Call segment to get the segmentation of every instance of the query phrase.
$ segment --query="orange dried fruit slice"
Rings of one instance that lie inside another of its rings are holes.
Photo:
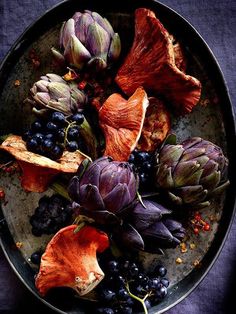
[[[111,156],[114,160],[121,161],[127,161],[130,154],[136,146],[140,136],[145,116],[146,110],[149,104],[147,95],[143,88],[139,87],[127,101],[119,93],[115,93],[108,97],[99,111],[99,120],[100,126],[104,133],[106,144],[104,155],[107,156]]]
[[[139,141],[137,147],[139,150],[151,152],[155,151],[158,146],[162,143],[171,129],[170,114],[163,102],[159,99],[154,97],[149,97],[149,105],[146,112],[144,123]]]
[[[133,44],[123,64],[118,71],[115,80],[120,87],[127,95],[131,95],[135,91],[137,87],[142,86],[148,92],[152,92],[156,95],[162,95],[169,101],[174,108],[177,114],[183,114],[191,112],[194,107],[199,101],[201,94],[201,82],[193,76],[187,75],[177,67],[182,66],[179,57],[176,64],[174,47],[169,33],[151,10],[143,8],[140,8],[135,11],[135,35]]]
[[[0,146],[0,148],[6,151],[15,157],[19,165],[22,170],[21,185],[26,191],[37,192],[41,192],[45,191],[55,176],[61,172],[68,173],[76,173],[78,167],[85,157],[78,151],[71,153],[73,152],[64,151],[62,156],[57,162],[52,160],[48,158],[34,153],[27,150],[25,143],[20,136],[14,135],[10,135]]]

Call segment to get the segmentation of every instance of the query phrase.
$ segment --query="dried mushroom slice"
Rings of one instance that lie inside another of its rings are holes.
[[[193,108],[199,101],[201,94],[201,84],[199,80],[181,71],[176,64],[174,48],[170,35],[151,10],[140,8],[135,11],[135,35],[132,47],[123,64],[120,68],[115,79],[117,83],[120,87],[127,95],[131,95],[139,86],[143,86],[146,91],[164,96],[174,107],[177,114],[183,114],[191,112]]]
[[[48,158],[34,153],[27,150],[25,143],[20,136],[14,135],[10,135],[0,146],[0,148],[6,151],[15,157],[18,163],[22,170],[21,184],[23,188],[27,191],[36,192],[42,192],[46,190],[48,186],[52,181],[55,176],[61,172],[68,173],[75,173],[77,170],[79,165],[85,157],[81,155],[79,151],[73,152],[74,153],[65,151],[62,156],[57,162],[52,160]]]
[[[171,128],[170,117],[169,112],[164,104],[161,100],[154,97],[149,97],[149,105],[145,117],[144,124],[142,130],[140,139],[139,139],[137,147],[139,150],[151,152],[155,151],[158,146],[163,142]]]
[[[149,104],[147,95],[143,88],[139,87],[131,97],[126,101],[121,95],[116,93],[111,95],[105,102],[99,111],[99,122],[105,136],[106,146],[104,154],[106,156],[111,156],[114,160],[121,161],[127,161],[130,154],[136,146],[140,136],[145,116],[146,110]]]
[[[96,253],[100,253],[109,247],[109,240],[106,234],[90,226],[84,226],[83,228],[76,232],[77,225],[70,225],[58,231],[47,245],[45,252],[42,256],[39,272],[36,278],[35,285],[41,295],[45,296],[50,289],[57,287],[69,287],[73,289],[81,296],[85,295],[93,289],[103,278],[104,274],[99,265],[97,260]]]

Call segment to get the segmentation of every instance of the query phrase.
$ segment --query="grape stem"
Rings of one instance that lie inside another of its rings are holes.
[[[68,125],[65,130],[64,145],[66,145],[67,139],[68,131],[72,126],[76,125],[76,122],[74,122],[70,123],[70,122],[66,120],[66,121],[68,124]]]
[[[138,297],[131,292],[129,288],[129,284],[127,282],[126,287],[128,292],[130,296],[131,297],[141,303],[143,307],[144,311],[145,314],[148,314],[148,310],[145,304],[145,301],[149,295],[150,294],[146,294],[144,298],[142,299]]]
[[[76,150],[80,152],[79,153],[91,162],[92,162],[92,161],[91,157],[87,155],[80,150]]]

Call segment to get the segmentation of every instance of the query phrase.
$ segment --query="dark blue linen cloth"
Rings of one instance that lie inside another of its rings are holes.
[[[178,12],[190,22],[199,32],[212,50],[218,61],[223,72],[228,85],[232,102],[236,112],[236,1],[204,0],[168,0],[162,2]],[[180,303],[166,313],[171,314],[227,314],[236,313],[236,299],[235,295],[236,287],[236,218],[233,223],[226,242],[219,257],[210,271],[198,287],[187,297]],[[37,18],[59,1],[55,0],[0,0],[0,61],[20,34]],[[13,272],[0,249],[0,313],[53,313],[35,298],[25,287],[16,276]]]

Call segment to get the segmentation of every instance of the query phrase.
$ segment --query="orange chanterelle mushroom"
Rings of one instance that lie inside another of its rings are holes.
[[[14,135],[10,135],[0,146],[0,148],[8,152],[15,157],[18,163],[22,170],[21,184],[23,188],[27,191],[36,192],[41,192],[45,191],[55,176],[61,172],[68,173],[75,173],[77,170],[79,165],[85,157],[81,155],[80,151],[72,152],[64,151],[63,155],[57,162],[52,160],[48,158],[34,153],[27,150],[25,143],[20,136]]]
[[[171,103],[177,113],[182,114],[191,112],[193,108],[199,101],[201,94],[201,82],[193,76],[187,75],[183,72],[186,68],[182,53],[180,50],[180,46],[173,42],[173,38],[168,32],[152,11],[144,8],[140,8],[135,11],[135,35],[133,44],[123,64],[119,70],[115,79],[117,83],[120,87],[127,95],[131,95],[139,86],[143,86],[147,93],[152,92],[162,96]]]
[[[107,156],[111,156],[114,160],[121,161],[127,161],[131,152],[133,151],[140,137],[147,107],[149,103],[146,92],[140,86],[128,100],[126,100],[119,94],[115,93],[109,96],[99,111],[99,122],[105,136],[106,144],[104,155]]]
[[[142,129],[141,136],[136,147],[140,150],[144,151],[153,152],[162,144],[171,128],[170,115],[168,109],[160,99],[153,97],[149,97],[149,105],[146,114],[143,127]]]
[[[75,290],[81,296],[86,294],[89,292],[104,278],[104,274],[99,265],[96,257],[96,253],[102,253],[109,245],[108,235],[90,226],[85,226],[77,232],[76,231],[77,225],[70,225],[57,232],[48,244],[45,251],[41,259],[40,269],[35,281],[36,287],[41,295],[45,296],[50,289],[56,287],[69,287]]]

